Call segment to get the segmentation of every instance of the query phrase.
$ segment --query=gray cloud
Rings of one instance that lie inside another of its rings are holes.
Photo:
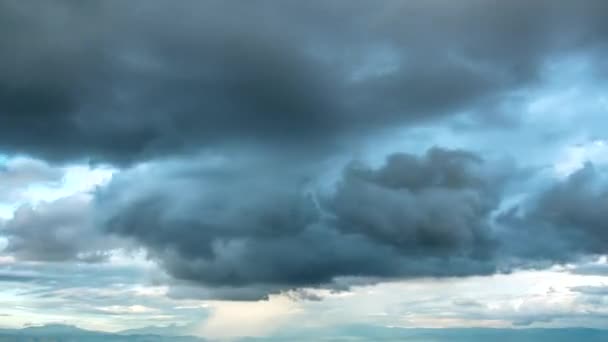
[[[571,288],[572,291],[581,293],[586,295],[597,296],[608,296],[608,286],[577,286]]]
[[[590,166],[534,192],[515,209],[502,206],[511,183],[526,182],[530,172],[521,172],[510,162],[486,160],[471,152],[433,148],[420,156],[403,153],[391,154],[382,165],[373,168],[358,162],[348,163],[333,190],[322,190],[314,185],[315,171],[273,160],[243,160],[236,158],[210,162],[206,158],[182,159],[148,165],[118,174],[109,185],[97,194],[95,213],[99,224],[107,232],[131,239],[146,248],[151,258],[157,261],[174,280],[171,295],[177,297],[255,299],[288,289],[319,286],[344,289],[342,278],[363,277],[371,280],[414,277],[449,277],[509,272],[520,267],[546,267],[555,263],[575,261],[582,257],[606,252],[601,208],[591,206],[602,203],[607,188],[601,180],[603,174]]]
[[[564,181],[554,186],[540,196],[536,206],[529,215],[534,220],[551,223],[558,230],[560,235],[571,236],[577,240],[586,242],[581,246],[585,252],[596,253],[604,253],[608,251],[608,179],[604,170],[590,163],[570,176]],[[570,246],[572,251],[577,251],[576,246]]]
[[[608,250],[608,238],[606,226],[608,209],[608,182],[605,169],[587,163],[584,167],[564,179],[553,182],[544,189],[532,194],[528,200],[513,208],[501,214],[498,221],[508,228],[502,232],[505,240],[512,241],[506,253],[526,259],[543,259],[551,263],[556,262],[565,262],[581,256],[605,254]],[[542,235],[542,239],[537,238]]]
[[[108,232],[131,238],[147,248],[149,253],[171,276],[186,283],[204,285],[210,288],[197,291],[197,297],[227,296],[231,298],[256,297],[284,289],[320,285],[329,286],[338,277],[370,277],[458,276],[493,273],[497,269],[491,253],[496,244],[489,226],[490,212],[499,204],[495,195],[503,176],[475,155],[467,152],[433,149],[421,157],[405,154],[395,154],[379,169],[358,168],[352,165],[345,170],[344,177],[334,192],[320,194],[306,188],[305,177],[288,167],[278,174],[271,162],[243,165],[233,161],[205,166],[201,160],[186,160],[121,173],[104,189],[98,193],[96,213],[100,224]],[[194,292],[185,287],[176,296]]]
[[[27,282],[31,282],[38,279],[38,277],[32,275],[26,274],[22,274],[11,272],[0,272],[0,282],[15,282],[20,283]]]
[[[390,156],[384,166],[377,170],[352,165],[347,169],[335,195],[328,203],[337,219],[337,223],[342,231],[359,233],[379,242],[397,247],[401,253],[412,255],[426,254],[447,256],[465,254],[484,256],[494,246],[491,240],[488,217],[497,206],[500,200],[502,177],[497,170],[488,170],[488,165],[475,155],[467,152],[445,150],[433,148],[422,158],[407,154],[395,154]]]
[[[168,1],[80,3],[57,1],[33,4],[11,1],[2,3],[2,50],[7,52],[0,61],[0,149],[10,153],[26,153],[57,161],[88,159],[123,164],[162,155],[197,150],[201,147],[250,143],[326,152],[338,140],[392,125],[426,121],[462,111],[478,114],[473,120],[484,122],[505,122],[490,110],[508,93],[535,83],[545,63],[577,50],[600,60],[604,55],[606,2],[600,1],[556,5],[550,1],[494,3],[471,0],[452,5],[437,0],[420,4],[391,1],[374,3],[351,1],[301,3],[291,1],[276,7],[276,3],[207,2],[185,1],[176,6]]]
[[[108,249],[112,247],[112,239],[105,237],[95,230],[91,220],[91,214],[88,197],[80,194],[50,202],[43,202],[36,205],[23,205],[16,210],[12,218],[0,223],[0,236],[7,237],[8,243],[3,252],[12,255],[21,260],[46,261],[52,262],[76,260],[88,262],[97,262],[106,258]]]
[[[595,264],[584,263],[576,266],[571,272],[575,274],[588,275],[608,275],[608,264],[599,264],[595,263]]]

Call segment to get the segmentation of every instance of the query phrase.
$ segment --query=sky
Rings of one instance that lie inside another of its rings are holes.
[[[457,327],[577,327],[608,328],[608,94],[608,2],[600,0],[569,1],[341,1],[68,1],[2,1],[0,10],[0,329],[59,323],[108,332],[159,326],[180,333],[223,339],[362,324],[380,327],[450,328]]]

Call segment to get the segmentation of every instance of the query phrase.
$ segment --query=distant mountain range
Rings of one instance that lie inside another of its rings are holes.
[[[438,342],[547,342],[608,342],[608,330],[577,328],[551,329],[491,329],[473,328],[451,329],[414,329],[382,327],[365,325],[351,325],[332,328],[290,331],[278,333],[271,337],[255,338],[241,338],[238,342],[258,342],[267,341],[271,342],[348,341],[375,341]],[[209,340],[191,336],[167,336],[167,331],[173,330],[157,327],[129,330],[115,334],[84,330],[70,325],[47,325],[38,327],[31,327],[20,329],[0,329],[0,342],[156,342],[204,342]]]
[[[535,342],[608,342],[608,330],[579,328],[549,329],[496,329],[474,328],[436,329],[400,328],[365,325],[351,325],[308,331],[284,332],[269,338],[244,338],[238,342],[276,342],[281,341],[298,342],[321,341],[371,341],[394,342],[400,341],[411,342]]]
[[[206,341],[205,339],[189,336],[169,336],[158,334],[153,334],[145,333],[145,329],[141,329],[141,333],[137,333],[134,329],[132,334],[128,331],[116,334],[86,330],[68,325],[53,324],[43,326],[29,327],[21,329],[0,329],[0,342],[200,342]]]

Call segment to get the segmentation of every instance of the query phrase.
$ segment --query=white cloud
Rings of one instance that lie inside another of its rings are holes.
[[[144,314],[157,313],[161,310],[142,305],[132,305],[128,306],[116,305],[111,306],[97,307],[96,309],[102,312],[112,314]]]

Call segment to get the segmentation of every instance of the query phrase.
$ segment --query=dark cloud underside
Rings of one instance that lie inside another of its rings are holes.
[[[343,277],[385,278],[463,276],[510,271],[518,267],[541,267],[557,262],[574,261],[580,256],[607,252],[608,245],[602,235],[601,219],[585,214],[592,222],[575,222],[586,209],[552,210],[554,193],[568,188],[577,192],[555,198],[576,198],[576,203],[595,203],[607,187],[572,187],[570,183],[581,177],[594,178],[582,171],[537,194],[538,199],[525,204],[528,213],[516,220],[508,210],[494,218],[505,195],[504,188],[516,171],[513,165],[485,160],[469,152],[433,148],[423,156],[395,153],[378,169],[355,163],[346,168],[334,192],[310,192],[297,177],[289,178],[273,169],[252,165],[240,165],[233,169],[230,163],[205,168],[200,160],[191,159],[157,168],[123,173],[99,194],[97,203],[100,222],[106,231],[136,240],[176,279],[216,289],[201,291],[203,296],[222,296],[241,299],[304,286],[331,286],[336,279]],[[559,205],[573,205],[566,200]],[[601,210],[589,209],[601,215]]]
[[[574,51],[586,51],[592,56],[603,57],[608,9],[605,1],[586,1],[555,6],[551,1],[461,2],[432,1],[423,3],[342,1],[327,2],[260,2],[182,1],[179,5],[166,1],[112,1],[79,3],[59,0],[40,3],[2,2],[0,44],[0,150],[10,153],[27,153],[55,161],[86,159],[120,164],[240,141],[282,146],[307,142],[307,148],[327,153],[335,141],[389,125],[414,123],[438,118],[460,111],[476,112],[482,122],[496,122],[491,108],[501,101],[501,96],[536,82],[544,63]]]

